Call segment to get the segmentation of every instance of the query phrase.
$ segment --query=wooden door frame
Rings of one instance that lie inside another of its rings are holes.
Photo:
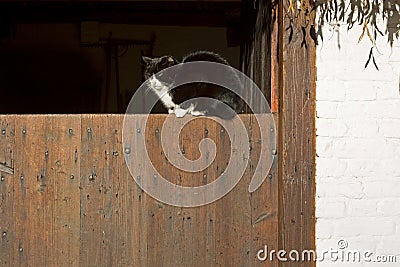
[[[272,106],[278,104],[279,124],[279,133],[278,144],[279,150],[278,173],[279,181],[278,185],[279,191],[279,248],[288,252],[293,249],[299,252],[306,250],[315,250],[315,174],[316,138],[315,115],[316,85],[316,47],[313,40],[306,35],[307,46],[302,46],[303,37],[300,23],[296,20],[292,21],[293,31],[290,43],[289,40],[291,32],[287,30],[291,19],[284,15],[289,5],[289,0],[279,0],[277,25],[278,33],[272,35],[272,45],[276,45],[278,65],[272,68],[272,97],[276,91],[277,102],[272,101]],[[299,261],[295,266],[315,266],[315,261]],[[280,266],[291,266],[290,260],[286,262],[280,262]],[[274,80],[274,72],[278,79]],[[308,27],[305,32],[310,32]]]
[[[307,45],[302,45],[303,35],[301,21],[287,16],[289,0],[276,0],[277,5],[271,5],[271,0],[242,0],[242,14],[244,18],[243,22],[246,32],[243,40],[242,57],[242,71],[257,83],[266,96],[271,99],[271,111],[274,115],[278,130],[278,203],[278,249],[284,250],[288,253],[292,250],[297,250],[300,254],[304,250],[315,250],[315,133],[316,48],[313,40],[306,34],[305,38]],[[295,266],[315,266],[315,261],[298,261]],[[280,261],[278,266],[292,266],[292,262],[288,260],[287,262]],[[312,22],[304,29],[308,33]],[[287,30],[291,22],[293,31]],[[264,56],[270,54],[270,58]],[[266,80],[270,78],[270,84]],[[270,73],[265,72],[270,69]]]

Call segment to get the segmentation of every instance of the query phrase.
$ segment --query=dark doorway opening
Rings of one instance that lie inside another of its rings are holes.
[[[208,1],[159,1],[99,2],[0,2],[0,86],[2,103],[0,107],[1,114],[87,113],[123,113],[133,93],[142,82],[140,56],[144,54],[156,56],[170,54],[180,58],[194,50],[209,50],[222,54],[234,68],[240,69],[241,21],[241,1],[212,2]]]

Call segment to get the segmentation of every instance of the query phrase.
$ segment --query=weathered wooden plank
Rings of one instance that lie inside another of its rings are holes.
[[[280,65],[281,67],[280,60],[280,54],[279,56],[280,51],[279,47],[281,41],[279,40],[280,32],[279,15],[280,17],[279,10],[279,5],[275,5],[272,11],[272,17],[274,18],[271,30],[271,88],[271,112],[276,113],[279,111],[279,95]]]
[[[12,219],[14,227],[13,232],[13,263],[23,265],[38,266],[49,265],[68,266],[77,262],[79,252],[79,214],[80,210],[79,203],[79,181],[71,180],[71,175],[77,171],[73,163],[74,149],[80,142],[79,138],[70,137],[69,127],[79,126],[79,117],[75,116],[16,116],[15,137],[15,165],[13,205],[12,209],[13,213]]]
[[[132,149],[131,147],[123,148],[121,131],[122,127],[123,117],[115,117],[114,119],[119,122],[118,126],[118,140],[113,145],[117,145],[116,149],[122,149],[118,163],[119,181],[121,186],[119,189],[118,197],[120,202],[117,203],[120,212],[118,215],[121,219],[120,223],[121,227],[121,231],[119,235],[122,236],[127,243],[122,245],[124,248],[126,260],[130,266],[147,266],[148,250],[147,248],[148,224],[149,217],[147,211],[148,201],[146,200],[149,196],[143,192],[141,188],[138,186],[129,172],[124,159],[124,153]],[[127,128],[124,134],[133,137],[138,134],[136,128]]]
[[[315,92],[316,70],[315,64],[316,54],[316,49],[313,41],[308,35],[306,36],[307,46],[300,46],[303,38],[300,22],[304,18],[300,16],[299,20],[293,20],[293,32],[292,41],[288,43],[290,31],[284,31],[281,39],[282,43],[281,47],[283,51],[282,60],[282,84],[280,94],[281,101],[280,128],[280,154],[279,171],[282,178],[280,188],[280,228],[281,234],[280,247],[288,251],[295,249],[299,251],[306,249],[315,249]],[[304,261],[298,262],[298,266],[315,266],[315,262]],[[287,9],[290,1],[282,1],[281,17]],[[291,21],[289,17],[284,16],[282,29],[286,29]],[[285,266],[292,266],[289,262],[281,263]],[[307,27],[305,33],[310,32]]]
[[[52,249],[48,256],[52,261],[46,258],[46,263],[52,262],[52,264],[59,266],[76,266],[79,264],[80,224],[80,161],[79,153],[81,144],[81,120],[80,115],[49,115],[46,120],[51,126],[45,133],[46,139],[50,141],[48,153],[47,180],[47,188],[52,188],[52,191],[47,191],[49,204],[53,204],[46,206],[45,213],[51,215],[51,220],[48,226],[47,238],[52,241]]]
[[[167,266],[172,266],[177,263],[175,259],[180,258],[182,265],[186,260],[184,252],[185,251],[182,236],[183,221],[181,217],[181,208],[173,207],[169,205],[162,203],[144,193],[142,200],[143,200],[142,212],[146,219],[147,217],[146,230],[148,234],[146,237],[147,251],[146,265],[153,266],[160,264],[161,261]],[[152,164],[162,177],[172,182],[179,182],[176,173],[166,159],[161,147],[161,132],[165,120],[165,116],[159,115],[155,115],[147,124],[145,130],[146,147]],[[147,173],[144,169],[141,174],[143,178],[148,177],[152,177],[156,174],[151,171]],[[171,138],[171,144],[176,144],[176,138]],[[170,246],[167,242],[171,242]],[[155,180],[159,178],[154,177]]]
[[[271,145],[268,152],[273,160],[273,163],[267,177],[262,185],[254,192],[250,194],[251,210],[251,234],[252,238],[251,253],[251,266],[255,266],[259,265],[264,266],[278,266],[278,260],[271,261],[267,259],[264,261],[258,259],[257,254],[259,250],[265,250],[265,245],[270,250],[278,249],[279,228],[278,219],[278,186],[279,182],[278,171],[278,163],[277,156],[273,155],[273,151],[277,147]],[[257,164],[257,160],[261,149],[260,142],[260,133],[256,123],[253,119],[250,125],[251,129],[252,139],[251,145],[253,150],[257,153],[257,157],[254,157],[254,161],[251,166]],[[268,129],[261,129],[262,131],[266,131],[263,136],[267,137],[262,142],[269,142],[276,145],[278,125],[272,126],[270,124]],[[274,121],[276,122],[278,118],[278,114],[274,114]],[[260,253],[261,258],[266,255],[264,253]],[[264,164],[266,163],[260,162],[258,164]]]
[[[248,189],[248,185],[250,180],[247,176],[251,176],[251,171],[247,169],[244,176],[232,191],[215,203],[215,245],[215,266],[250,266],[251,258],[250,252],[251,250],[251,206]],[[216,132],[220,132],[218,141],[224,146],[230,147],[229,137],[227,131],[219,125]],[[243,117],[242,118],[247,130],[249,126],[249,116]],[[224,170],[224,168],[216,170],[215,175],[219,176]],[[250,161],[256,153],[252,150],[250,153]],[[250,227],[240,227],[240,225],[247,225]],[[230,154],[224,156],[230,158]]]
[[[51,230],[51,223],[52,215],[45,212],[49,206],[52,207],[52,199],[53,187],[49,184],[48,169],[49,148],[51,140],[46,137],[45,133],[51,131],[51,126],[48,124],[45,116],[18,117],[16,117],[15,138],[15,167],[14,200],[13,204],[14,216],[14,231],[17,248],[14,252],[14,259],[16,264],[21,265],[25,265],[40,266],[45,264],[47,259],[49,263],[54,263],[54,258],[46,247],[51,247],[53,242],[52,237],[47,235]]]
[[[147,217],[143,216],[148,211],[147,202],[142,200],[142,192],[128,172],[123,156],[122,145],[122,132],[121,134],[123,115],[84,115],[82,119],[82,150],[81,155],[82,159],[81,168],[83,170],[81,178],[81,200],[82,204],[81,223],[81,265],[93,264],[97,266],[107,266],[111,265],[122,266],[145,266],[147,259]]]
[[[121,127],[123,120],[123,116],[117,115],[109,115],[109,134],[107,150],[107,168],[106,173],[111,178],[112,184],[110,191],[112,199],[111,208],[112,212],[110,234],[110,245],[104,248],[109,250],[112,258],[111,263],[112,266],[140,266],[138,263],[138,246],[139,234],[134,229],[141,229],[141,226],[134,224],[134,218],[140,217],[134,215],[138,210],[138,196],[142,192],[134,182],[127,169],[123,156]]]
[[[15,155],[15,176],[19,178],[15,182],[14,203],[15,220],[14,231],[16,238],[17,248],[14,252],[14,256],[20,266],[28,263],[29,255],[33,256],[38,253],[35,249],[40,247],[32,243],[41,244],[45,243],[35,235],[34,226],[30,228],[30,223],[40,225],[41,215],[34,214],[35,206],[39,207],[38,199],[35,199],[32,191],[35,191],[35,183],[38,167],[36,161],[44,157],[44,153],[43,144],[38,144],[38,139],[40,135],[37,131],[40,124],[43,124],[43,119],[35,118],[37,123],[36,127],[31,127],[27,122],[27,118],[16,118]],[[31,263],[41,264],[43,262],[39,254]],[[26,165],[29,161],[29,167]]]
[[[151,198],[144,198],[150,201],[148,205],[149,217],[152,223],[148,224],[148,232],[153,233],[148,239],[148,260],[147,264],[150,266],[158,265],[162,262],[167,266],[175,266],[176,264],[188,266],[197,266],[199,262],[211,264],[214,262],[213,254],[213,250],[209,249],[207,254],[207,247],[212,247],[214,235],[206,234],[207,229],[213,229],[209,222],[213,223],[214,219],[208,219],[212,214],[208,211],[213,209],[213,205],[195,208],[187,208],[173,207],[169,205],[163,204]],[[205,171],[194,173],[183,172],[169,164],[162,151],[160,134],[166,116],[162,115],[154,115],[150,121],[146,131],[146,137],[149,154],[153,164],[163,177],[170,181],[183,186],[198,186],[208,182],[209,177],[213,177],[213,175],[207,175]],[[199,141],[207,135],[215,136],[215,132],[212,127],[216,128],[214,123],[207,124],[207,120],[199,118],[194,122],[189,122],[182,131],[179,137],[170,136],[170,141],[172,145],[177,145],[178,141],[182,152],[189,159],[193,160],[197,159],[200,155],[198,148]],[[177,119],[174,126],[179,127],[181,124]],[[223,156],[220,155],[220,163]],[[169,245],[172,241],[173,246]],[[150,173],[147,175],[154,175]]]
[[[0,115],[0,164],[6,168],[0,169],[0,212],[1,216],[0,223],[1,245],[0,251],[0,265],[7,266],[11,265],[14,261],[13,252],[17,249],[15,245],[15,237],[13,229],[14,222],[13,217],[14,184],[14,146],[15,124],[15,116],[10,116]]]
[[[112,198],[111,194],[112,186],[111,178],[106,168],[109,155],[108,147],[109,129],[109,119],[107,115],[83,115],[81,128],[82,144],[80,153],[81,161],[81,175],[80,179],[81,185],[81,233],[80,264],[84,266],[106,266],[111,264],[111,256],[109,248],[110,244],[111,229],[112,205]]]

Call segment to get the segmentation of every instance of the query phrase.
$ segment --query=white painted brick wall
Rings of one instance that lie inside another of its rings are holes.
[[[370,251],[374,252],[373,257],[379,255],[397,255],[397,263],[351,262],[334,262],[327,260],[317,262],[317,267],[334,266],[400,266],[400,92],[400,41],[396,42],[392,49],[383,38],[377,44],[380,54],[375,51],[376,59],[380,71],[376,70],[372,64],[365,70],[364,67],[371,44],[367,37],[358,43],[361,28],[356,27],[348,33],[344,24],[339,28],[341,50],[338,49],[336,35],[330,28],[324,28],[325,40],[317,49],[317,117],[316,121],[317,131],[317,167],[316,178],[317,188],[316,211],[317,220],[316,231],[316,245],[319,252],[331,249],[341,251],[349,250]],[[347,240],[348,247],[344,250],[338,248],[338,240]]]

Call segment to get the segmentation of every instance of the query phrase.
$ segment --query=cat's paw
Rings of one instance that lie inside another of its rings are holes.
[[[204,116],[206,112],[205,111],[201,111],[194,110],[190,111],[190,114],[193,116]]]
[[[175,113],[176,117],[181,118],[185,116],[187,114],[189,110],[188,109],[184,109],[180,108],[182,107],[176,106],[173,111]]]
[[[189,114],[193,116],[201,116],[205,115],[205,111],[200,111],[194,110],[195,106],[192,104],[186,109],[181,108],[179,105],[176,105],[174,109],[171,109],[167,112],[171,113],[175,113],[176,117],[181,118],[185,116],[187,114]]]

